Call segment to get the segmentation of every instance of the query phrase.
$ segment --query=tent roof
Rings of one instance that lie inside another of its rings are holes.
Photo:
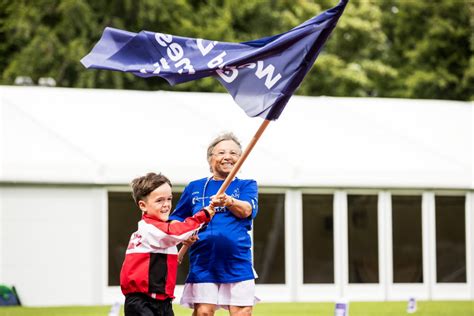
[[[223,131],[233,131],[241,140],[245,148],[263,121],[259,118],[250,118],[235,104],[230,95],[217,93],[153,92],[118,90],[0,86],[0,182],[78,183],[93,184],[128,184],[131,179],[149,171],[162,172],[178,185],[185,185],[189,180],[209,175],[206,152],[209,141]],[[472,102],[402,99],[313,97],[293,96],[279,119],[270,124],[243,166],[239,176],[254,178],[262,186],[309,187],[389,187],[412,188],[450,188],[473,189],[473,127],[474,115]]]

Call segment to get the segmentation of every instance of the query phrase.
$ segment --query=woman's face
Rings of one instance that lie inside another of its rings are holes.
[[[209,159],[209,163],[213,173],[214,178],[220,180],[225,179],[228,174],[230,173],[241,154],[241,151],[239,147],[234,141],[230,140],[225,140],[220,142],[215,146]]]

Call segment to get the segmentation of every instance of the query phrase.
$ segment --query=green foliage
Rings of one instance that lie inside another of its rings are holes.
[[[0,84],[12,84],[17,76],[30,76],[36,83],[40,77],[54,77],[58,86],[71,87],[190,91],[225,91],[215,79],[208,78],[171,87],[161,78],[142,79],[129,74],[108,71],[86,70],[78,61],[92,49],[106,25],[135,32],[149,30],[185,36],[232,42],[246,41],[287,31],[318,13],[335,5],[337,0],[120,0],[113,1],[99,0],[1,0],[0,8]],[[307,95],[364,96],[474,100],[474,2],[469,0],[412,1],[405,0],[350,0],[345,12],[312,69],[296,93]]]
[[[400,71],[397,86],[389,95],[410,98],[423,98],[468,100],[474,96],[473,86],[468,86],[469,78],[469,64],[473,54],[473,33],[474,25],[472,16],[474,3],[470,1],[450,0],[440,0],[435,2],[427,1],[384,1],[384,29],[391,47],[386,61]]]

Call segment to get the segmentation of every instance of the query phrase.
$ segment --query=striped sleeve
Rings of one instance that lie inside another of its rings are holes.
[[[209,222],[210,218],[204,210],[202,210],[195,214],[194,216],[186,218],[184,222],[174,221],[166,223],[161,222],[156,225],[152,225],[157,229],[150,230],[147,239],[151,246],[162,248],[166,248],[174,246],[186,240],[193,235],[193,233],[200,229],[203,225],[205,223]]]

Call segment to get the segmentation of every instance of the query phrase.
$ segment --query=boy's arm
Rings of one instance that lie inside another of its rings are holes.
[[[193,232],[201,228],[204,223],[208,223],[211,219],[215,212],[209,208],[205,208],[200,211],[194,215],[186,218],[183,222],[175,221],[168,223],[168,229],[166,233],[169,235],[178,237],[182,240],[185,240],[191,236]],[[187,234],[190,233],[188,237],[184,238],[180,238],[185,234]]]
[[[154,234],[149,238],[152,245],[161,248],[166,248],[174,246],[186,240],[193,235],[193,233],[201,228],[203,224],[209,222],[214,214],[214,210],[207,208],[200,211],[193,216],[186,218],[184,222],[174,221],[164,224],[166,225],[161,228],[160,226],[160,234]]]

